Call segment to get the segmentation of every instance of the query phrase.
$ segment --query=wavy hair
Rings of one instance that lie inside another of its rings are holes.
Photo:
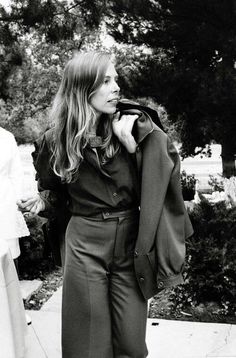
[[[54,138],[54,147],[52,159],[54,173],[61,177],[62,181],[69,183],[74,181],[78,175],[79,167],[83,159],[83,151],[88,142],[88,136],[96,121],[96,114],[90,102],[91,98],[102,83],[103,83],[106,71],[110,62],[110,56],[108,53],[96,52],[79,53],[67,63],[59,89],[54,100],[51,112],[51,117],[52,123],[55,123]],[[103,114],[103,117],[99,124],[103,139],[103,143],[101,149],[101,162],[104,163],[118,152],[120,147],[118,142],[112,134],[112,123],[108,115]]]

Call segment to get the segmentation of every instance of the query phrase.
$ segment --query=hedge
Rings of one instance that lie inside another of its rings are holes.
[[[234,315],[236,311],[236,208],[229,208],[225,202],[219,202],[213,205],[203,198],[200,201],[189,214],[195,231],[193,236],[187,240],[187,251],[186,264],[184,272],[185,280],[185,284],[174,289],[172,300],[175,301],[175,306],[196,306],[202,303],[216,302],[221,308],[221,313],[228,315]]]

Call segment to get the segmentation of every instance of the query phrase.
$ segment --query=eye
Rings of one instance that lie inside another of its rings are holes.
[[[104,82],[104,84],[108,84],[109,83],[109,79],[105,79]]]

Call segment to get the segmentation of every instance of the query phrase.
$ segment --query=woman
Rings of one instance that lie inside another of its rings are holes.
[[[0,240],[6,241],[17,268],[17,259],[20,254],[19,238],[30,235],[22,214],[18,209],[17,202],[22,195],[23,173],[18,148],[13,134],[6,130],[0,127],[0,203]]]
[[[67,64],[52,110],[52,118],[56,126],[44,135],[37,153],[35,160],[40,190],[44,190],[38,198],[33,198],[21,204],[21,209],[30,211],[35,214],[53,207],[60,211],[60,218],[63,218],[63,211],[68,208],[71,217],[66,230],[66,243],[64,273],[62,315],[62,350],[64,358],[119,358],[123,357],[142,358],[147,356],[145,337],[147,310],[147,299],[164,287],[182,282],[181,274],[184,258],[184,238],[192,233],[191,227],[184,207],[179,180],[179,157],[164,132],[151,121],[157,116],[155,111],[131,102],[119,101],[119,89],[115,67],[107,53],[80,53]],[[172,208],[169,201],[173,201]]]

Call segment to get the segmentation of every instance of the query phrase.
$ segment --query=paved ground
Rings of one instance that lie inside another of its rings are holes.
[[[187,322],[152,319],[148,319],[147,328],[147,342],[149,353],[148,358],[204,358],[208,357],[229,358],[236,358],[236,325],[222,324]],[[45,304],[40,311],[27,311],[32,319],[32,325],[29,326],[27,338],[27,353],[25,358],[61,358],[60,339],[61,324],[60,320],[61,302],[61,287]]]

